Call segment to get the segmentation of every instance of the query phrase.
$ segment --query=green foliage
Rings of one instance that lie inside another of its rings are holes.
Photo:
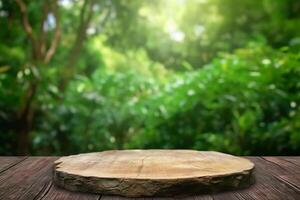
[[[299,150],[299,118],[300,86],[297,82],[300,76],[299,63],[299,54],[289,53],[286,49],[278,51],[262,45],[252,44],[248,48],[236,50],[235,54],[223,54],[202,69],[189,72],[175,74],[169,77],[169,81],[165,82],[162,78],[155,77],[156,73],[150,74],[156,68],[151,65],[137,73],[134,63],[130,68],[133,70],[123,71],[123,56],[119,54],[115,55],[119,60],[114,59],[114,68],[103,68],[95,71],[90,79],[79,75],[70,86],[61,105],[49,105],[44,111],[48,115],[42,118],[39,126],[40,132],[35,132],[34,147],[40,152],[44,147],[44,154],[55,152],[61,154],[117,148],[190,148],[204,150],[217,150],[237,154],[247,155],[296,154]],[[141,71],[148,71],[144,76]]]
[[[124,148],[124,146],[141,123],[138,115],[136,106],[137,102],[147,98],[161,85],[165,82],[165,77],[168,73],[160,64],[152,62],[148,59],[143,51],[125,56],[102,46],[101,38],[94,38],[92,45],[102,49],[102,67],[95,70],[90,77],[77,75],[74,81],[70,84],[63,97],[63,101],[59,101],[60,104],[45,92],[39,101],[43,115],[40,119],[39,125],[33,136],[33,148],[43,154],[47,154],[54,152],[59,154],[100,150],[116,148]],[[47,84],[48,90],[55,94],[58,90],[55,85]],[[158,72],[162,73],[157,76]],[[128,64],[130,67],[128,71]]]
[[[29,152],[33,155],[61,155],[110,149],[139,148],[187,148],[203,150],[216,150],[241,155],[296,155],[300,153],[300,56],[299,52],[300,48],[300,4],[298,0],[263,0],[259,1],[247,0],[186,0],[170,1],[112,0],[58,1],[58,8],[61,37],[54,51],[54,55],[47,63],[35,51],[45,45],[43,52],[52,44],[58,22],[53,10],[43,17],[45,9],[53,9],[55,1],[22,1],[27,5],[28,21],[32,29],[32,34],[38,45],[34,46],[28,33],[23,26],[23,16],[16,2],[0,0],[0,155],[17,155],[19,146],[28,142]],[[91,12],[89,23],[83,24]]]
[[[300,149],[294,146],[299,135],[297,125],[299,110],[300,86],[298,82],[300,75],[299,63],[300,65],[299,54],[291,53],[273,50],[267,47],[252,44],[249,48],[236,50],[235,54],[224,54],[202,69],[184,74],[174,82],[166,85],[163,94],[147,103],[155,106],[151,109],[156,113],[156,123],[151,123],[144,131],[133,139],[133,147],[156,148],[162,147],[167,148],[180,148],[213,149],[232,153],[258,155],[263,154],[296,154]]]

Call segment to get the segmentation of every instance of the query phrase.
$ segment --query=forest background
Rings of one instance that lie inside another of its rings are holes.
[[[111,149],[144,148],[185,148],[201,150],[215,150],[240,155],[300,155],[300,0],[108,0],[0,0],[0,155],[62,155]]]

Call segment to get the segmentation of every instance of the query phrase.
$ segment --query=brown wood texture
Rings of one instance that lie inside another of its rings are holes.
[[[222,153],[210,151],[180,150],[115,150],[92,153],[81,154],[63,157],[55,162],[54,173],[54,180],[56,184],[68,190],[75,191],[79,191],[112,195],[119,195],[129,197],[141,197],[185,195],[189,195],[244,188],[250,186],[254,181],[253,171],[255,165],[250,161],[246,159]]]
[[[23,200],[32,199],[56,199],[101,200],[124,200],[130,199],[116,196],[103,196],[95,194],[91,194],[75,192],[70,192],[59,188],[52,183],[52,173],[53,161],[59,158],[55,157],[0,157],[0,200],[20,199]],[[216,194],[212,194],[184,197],[180,197],[181,199],[192,200],[218,200],[235,199],[239,200],[252,199],[267,199],[271,200],[276,199],[289,200],[296,200],[300,199],[300,164],[300,157],[246,157],[255,163],[256,179],[256,183],[250,187],[246,189],[225,192]],[[169,200],[178,199],[178,197],[174,197],[172,198],[139,198],[142,200],[156,200]]]

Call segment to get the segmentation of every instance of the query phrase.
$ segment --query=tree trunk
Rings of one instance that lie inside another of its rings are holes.
[[[27,127],[28,124],[21,121],[20,121],[18,126],[18,130],[17,132],[18,136],[17,143],[17,155],[20,156],[29,155],[29,148],[30,144],[29,137],[30,130],[29,127]]]
[[[34,115],[34,108],[33,103],[37,88],[37,82],[31,82],[30,86],[26,92],[22,103],[21,108],[17,116],[17,123],[16,130],[18,135],[16,143],[17,149],[17,155],[28,155],[29,153],[30,141],[30,134],[32,127],[32,123]]]

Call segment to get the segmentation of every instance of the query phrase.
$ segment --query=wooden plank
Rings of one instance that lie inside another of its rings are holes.
[[[210,195],[198,195],[196,196],[186,197],[182,198],[178,198],[178,199],[191,200],[213,200],[213,197]]]
[[[249,188],[241,190],[234,191],[213,195],[213,198],[222,200],[225,199],[247,199],[245,200],[252,199],[270,199],[274,200],[278,199],[288,199],[295,200],[300,198],[299,193],[296,189],[290,186],[290,185],[275,177],[275,174],[281,174],[283,173],[281,168],[275,164],[267,161],[258,157],[249,157],[255,164],[255,169],[256,183]],[[275,169],[274,166],[272,166],[275,165]]]
[[[44,158],[30,157],[25,160],[16,166],[12,167],[1,174],[0,179],[0,199],[19,199],[17,198],[26,199],[32,199],[43,189],[45,184],[51,180],[51,176],[47,176],[46,172],[50,170],[51,164],[57,158]]]
[[[52,184],[52,163],[57,158],[45,157],[41,158],[33,157],[28,158],[20,157],[1,157],[0,160],[0,184],[0,199],[64,199],[103,200],[128,200],[130,199],[116,196],[103,196],[92,194],[69,192],[63,189],[58,188]],[[213,200],[240,199],[294,199],[300,199],[300,192],[299,187],[300,179],[298,162],[299,158],[293,157],[266,157],[262,158],[256,157],[248,157],[256,164],[256,183],[248,189],[233,191],[210,195],[203,195],[181,198],[179,199],[193,200]],[[139,199],[148,200],[152,199],[159,200],[167,200],[178,199],[177,197],[173,198],[137,198]]]
[[[174,200],[178,199],[183,200],[214,200],[211,195],[206,195],[190,196],[170,197],[156,197],[138,198],[130,198],[118,196],[110,196],[106,195],[101,197],[101,200],[133,200]]]
[[[286,157],[264,157],[262,158],[269,162],[274,163],[274,170],[276,170],[275,173],[279,173],[275,176],[279,179],[292,187],[300,193],[300,167],[292,162],[289,161],[284,158]],[[281,173],[280,173],[277,172],[281,171]]]
[[[99,200],[101,199],[101,195],[95,194],[84,193],[76,192],[71,192],[61,188],[56,187],[58,186],[52,185],[51,186],[47,192],[40,198],[38,199],[53,200],[58,200],[56,199],[63,200]]]
[[[299,167],[300,167],[300,156],[296,157],[297,156],[283,156],[285,157],[280,157],[280,158],[288,161],[294,164]]]
[[[215,194],[212,195],[212,199],[215,200],[240,200],[244,199],[244,198],[240,196],[240,194],[236,191],[230,191],[226,192]]]
[[[89,199],[98,199],[100,195],[80,194],[74,193],[70,193],[55,187],[52,183],[52,176],[53,162],[58,158],[52,157],[30,157],[19,164],[7,170],[1,174],[0,179],[0,199]],[[93,198],[90,197],[93,196]]]
[[[104,196],[103,197],[102,195],[101,200],[132,200],[130,199],[139,200],[148,200],[148,199],[150,200],[151,198],[129,198],[118,196],[112,196],[106,195]],[[169,200],[171,200],[170,198]]]
[[[5,171],[14,166],[18,164],[27,158],[28,157],[0,157],[0,174]]]
[[[292,162],[289,161],[284,159],[284,157],[261,157],[264,159],[269,162],[273,163],[273,164],[285,169],[284,171],[288,171],[285,173],[290,173],[288,174],[294,173],[298,173],[296,174],[300,175],[300,167]]]
[[[243,196],[247,195],[255,199],[289,199],[293,200],[296,199],[300,199],[300,195],[299,191],[282,181],[277,177],[283,175],[290,173],[282,167],[258,157],[248,157],[255,163],[256,171],[255,169],[256,177],[256,184],[240,193]]]

